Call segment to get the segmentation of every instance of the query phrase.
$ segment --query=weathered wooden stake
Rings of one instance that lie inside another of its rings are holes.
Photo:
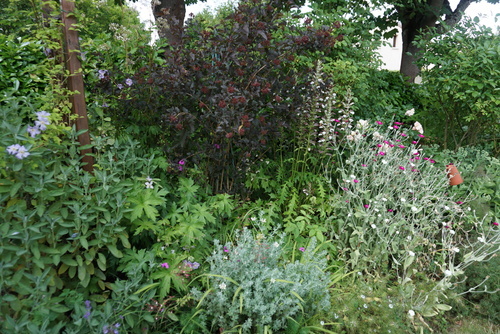
[[[69,73],[68,82],[68,89],[75,93],[70,97],[73,113],[77,115],[76,126],[76,131],[87,130],[77,137],[81,146],[90,145],[90,136],[88,130],[88,121],[84,90],[84,84],[80,59],[78,57],[80,54],[80,49],[78,36],[78,32],[73,25],[76,25],[76,18],[73,13],[75,9],[75,5],[74,1],[60,0],[61,6],[63,28],[64,48],[66,67]],[[80,151],[84,164],[83,169],[89,172],[93,171],[94,158],[88,153],[91,153],[91,149],[84,149]]]

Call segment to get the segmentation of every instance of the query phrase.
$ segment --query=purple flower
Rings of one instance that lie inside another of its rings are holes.
[[[166,262],[164,263],[163,264],[162,262],[161,267],[164,268],[168,269],[169,268],[169,264]]]
[[[214,144],[214,146],[216,149],[220,149],[220,145],[218,144]]]
[[[14,155],[15,155],[16,158],[21,160],[22,159],[30,155],[30,154],[27,149],[23,145],[16,144],[9,146],[6,150],[9,154]]]
[[[360,181],[356,179],[353,180],[354,183],[358,183]]]
[[[129,78],[128,77],[125,81],[125,83],[129,86],[131,86],[133,84],[133,80]]]
[[[364,208],[368,208],[371,206],[369,204],[365,204],[364,207]]]
[[[123,85],[121,84],[117,84],[117,88],[121,90],[122,88],[123,90]]]
[[[48,118],[50,115],[51,114],[45,111],[40,111],[35,113],[37,116],[38,120],[44,120],[48,119]]]
[[[299,250],[299,251],[304,252],[305,250],[305,248],[304,247],[300,247]]]
[[[229,252],[229,250],[225,245],[223,248],[224,253],[225,252]]]
[[[85,306],[87,310],[91,310],[92,309],[91,302],[90,300],[85,300]]]
[[[99,70],[98,71],[98,78],[100,79],[104,79],[106,74],[107,74],[107,70],[101,70],[103,69]]]
[[[13,155],[17,154],[18,151],[21,146],[22,145],[17,144],[13,144],[13,145],[8,146],[6,150],[9,154]]]
[[[41,133],[40,129],[36,126],[28,126],[27,130],[31,137],[33,138],[37,137],[35,136]]]
[[[192,263],[192,268],[194,269],[198,269],[200,266],[201,265],[197,262],[193,262],[195,263]]]
[[[185,164],[185,160],[183,159],[178,162],[180,166],[181,165],[184,165]]]

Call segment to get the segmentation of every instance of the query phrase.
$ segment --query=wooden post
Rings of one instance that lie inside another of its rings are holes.
[[[74,93],[70,98],[73,113],[77,115],[76,126],[76,131],[87,130],[77,137],[81,146],[90,145],[90,136],[88,130],[88,121],[84,91],[84,86],[81,63],[78,57],[80,54],[80,49],[78,35],[78,31],[72,26],[76,24],[76,18],[73,13],[75,9],[75,5],[74,1],[60,0],[61,6],[63,28],[64,48],[66,67],[69,73],[68,82],[68,89]],[[88,153],[91,153],[91,149],[84,149],[80,151],[84,164],[83,169],[89,172],[93,171],[94,158]]]

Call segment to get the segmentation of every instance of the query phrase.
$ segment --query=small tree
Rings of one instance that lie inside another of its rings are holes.
[[[455,148],[466,145],[475,145],[485,143],[491,144],[497,155],[499,150],[498,144],[500,125],[500,99],[498,95],[498,84],[500,80],[500,35],[493,33],[491,29],[478,25],[478,20],[473,21],[469,19],[452,30],[442,35],[436,33],[430,42],[423,38],[419,39],[416,47],[424,50],[417,64],[425,69],[422,73],[424,82],[423,89],[425,95],[423,101],[427,115],[424,119],[428,122],[425,127],[434,130],[437,138],[442,138],[442,143],[445,148]]]

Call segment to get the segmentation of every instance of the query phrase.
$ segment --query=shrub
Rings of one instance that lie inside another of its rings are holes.
[[[268,4],[244,2],[228,17],[219,24],[208,29],[194,19],[183,42],[184,46],[167,48],[165,52],[166,64],[162,66],[150,64],[144,67],[133,77],[134,83],[127,92],[121,91],[112,85],[112,80],[103,85],[103,90],[117,94],[119,107],[112,112],[120,126],[148,141],[148,145],[160,145],[174,162],[184,158],[188,164],[200,166],[210,180],[213,189],[218,192],[236,190],[237,179],[243,176],[247,167],[258,157],[271,150],[275,142],[289,127],[295,116],[293,112],[301,102],[301,96],[295,92],[306,84],[299,73],[308,73],[308,65],[297,61],[300,55],[329,50],[339,40],[334,27],[304,28],[295,23],[287,26],[287,22],[276,7],[281,2],[273,1]],[[144,131],[148,131],[152,136],[143,137]]]
[[[213,331],[220,329],[225,331],[238,329],[245,333],[261,333],[284,330],[287,326],[287,321],[303,317],[307,320],[312,319],[318,312],[328,310],[330,306],[328,288],[330,282],[326,267],[325,254],[315,254],[316,242],[313,238],[307,248],[293,249],[292,262],[286,262],[282,257],[286,246],[282,237],[275,241],[271,236],[258,235],[254,238],[250,230],[246,229],[237,234],[235,244],[228,243],[223,246],[216,239],[214,253],[208,259],[210,266],[208,276],[208,290],[203,293],[196,289],[191,292],[199,302],[198,306],[202,311],[199,317],[202,324]],[[301,254],[298,260],[293,260],[297,253]]]

